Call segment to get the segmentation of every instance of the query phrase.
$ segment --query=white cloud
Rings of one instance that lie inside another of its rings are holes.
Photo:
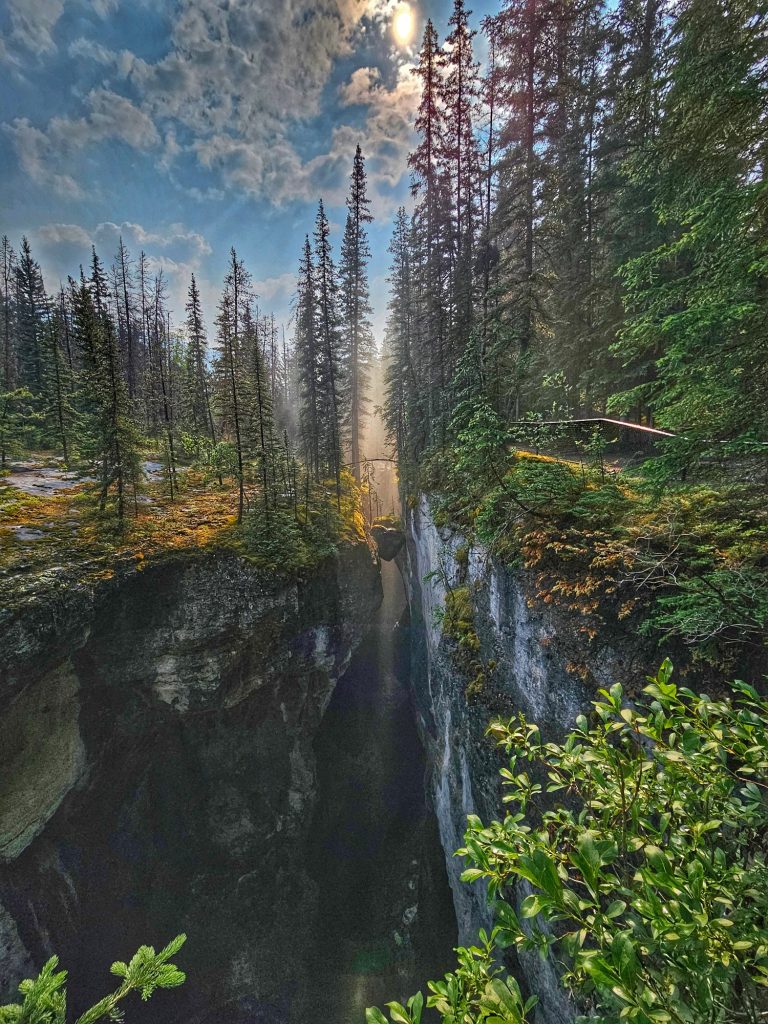
[[[327,150],[305,160],[293,140],[302,125],[318,114],[335,61],[350,54],[359,34],[386,28],[396,0],[236,0],[179,0],[172,27],[170,52],[156,62],[147,61],[125,50],[119,53],[81,36],[69,45],[70,56],[98,63],[112,72],[111,82],[88,93],[82,117],[52,119],[43,131],[27,123],[13,134],[19,158],[34,181],[54,187],[60,194],[78,195],[74,178],[66,172],[69,158],[86,146],[116,138],[141,151],[158,150],[157,168],[170,174],[186,151],[226,187],[269,199],[278,205],[323,195],[330,206],[343,204],[355,145],[360,142],[367,158],[374,212],[388,215],[393,204],[389,193],[405,173],[418,85],[404,66],[398,67],[394,84],[385,83],[378,67],[358,68],[338,92],[342,106],[367,106],[367,121],[361,129],[339,123],[333,128]],[[29,0],[32,4],[51,5],[48,22],[66,0]],[[98,13],[105,15],[115,9],[117,0],[97,0]],[[135,99],[122,95],[121,81],[126,83]],[[217,191],[193,189],[201,198]],[[9,0],[17,6],[28,0]]]
[[[60,163],[60,154],[57,150],[56,140],[35,127],[25,118],[17,118],[10,124],[2,125],[4,131],[12,140],[22,171],[35,183],[52,189],[55,194],[68,198],[79,198],[83,192],[73,177],[58,170]]]
[[[102,18],[106,18],[110,14],[114,13],[118,8],[119,4],[119,0],[85,0],[85,2],[90,4],[91,8]]]
[[[74,223],[53,223],[45,225],[33,232],[33,245],[41,251],[44,274],[47,281],[65,280],[73,268],[73,260],[87,260],[90,247],[94,245],[104,263],[109,264],[114,257],[120,237],[135,260],[142,250],[146,253],[149,279],[162,270],[167,285],[168,305],[177,324],[182,321],[190,277],[194,273],[207,306],[211,311],[215,306],[219,285],[207,277],[207,258],[213,253],[206,237],[177,222],[149,229],[140,224],[126,221],[119,224],[105,221],[90,229]]]
[[[87,96],[88,111],[86,116],[75,119],[56,117],[50,121],[45,131],[38,129],[25,118],[17,118],[10,124],[3,124],[2,128],[12,141],[22,170],[34,183],[51,188],[59,197],[82,198],[83,191],[74,178],[63,169],[73,153],[91,144],[110,139],[120,140],[135,148],[143,150],[151,149],[160,143],[160,137],[154,124],[147,114],[125,98],[107,89],[100,88],[91,91]]]
[[[89,247],[92,243],[92,237],[81,225],[61,223],[52,223],[38,229],[37,234],[45,242],[55,247],[63,244]]]
[[[381,73],[377,67],[360,67],[353,72],[348,82],[343,84],[338,91],[344,106],[369,104],[371,92],[381,80]]]
[[[102,242],[110,238],[115,241],[122,235],[128,244],[132,243],[139,248],[155,247],[163,249],[181,248],[188,253],[190,257],[198,257],[210,255],[212,250],[207,240],[199,233],[186,228],[181,223],[172,223],[161,231],[152,231],[145,229],[142,225],[126,221],[118,225],[109,221],[99,224],[95,230],[95,236],[98,241]]]
[[[10,31],[6,41],[0,40],[0,54],[9,54],[21,47],[37,54],[43,54],[55,51],[57,47],[54,38],[54,32],[63,13],[66,2],[73,2],[88,9],[101,18],[105,18],[117,10],[119,0],[6,0],[6,6],[10,24]],[[8,49],[6,43],[11,43]]]
[[[8,38],[12,47],[20,46],[38,53],[52,52],[56,48],[53,36],[53,32],[63,12],[64,6],[63,0],[6,0],[11,29]]]
[[[105,88],[96,88],[89,93],[86,100],[89,110],[86,116],[77,119],[53,118],[49,124],[48,134],[59,140],[62,145],[74,149],[108,139],[118,139],[137,149],[146,150],[159,144],[160,137],[151,117],[125,97]]]
[[[254,282],[254,290],[260,300],[268,302],[278,297],[283,299],[291,296],[296,289],[297,273],[289,271],[278,276],[266,278]]]
[[[394,84],[390,87],[381,82],[379,75],[369,68],[358,69],[341,89],[342,100],[350,104],[368,106],[368,114],[363,130],[358,132],[349,126],[340,126],[333,131],[331,150],[322,159],[328,164],[344,164],[348,173],[354,147],[359,143],[366,158],[373,214],[378,218],[388,217],[399,203],[391,198],[390,190],[396,186],[406,172],[407,158],[413,142],[413,123],[419,99],[419,86],[408,65],[400,65]]]
[[[93,40],[80,36],[69,44],[67,52],[71,58],[82,58],[112,69],[121,79],[127,78],[137,61],[137,57],[130,50],[115,51]]]

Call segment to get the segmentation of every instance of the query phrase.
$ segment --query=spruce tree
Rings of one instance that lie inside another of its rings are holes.
[[[172,342],[165,307],[165,283],[162,268],[155,277],[151,299],[151,305],[147,312],[148,321],[147,326],[150,384],[154,393],[158,399],[166,467],[166,472],[171,502],[175,499],[177,489],[176,462],[175,422],[172,389]]]
[[[87,281],[81,272],[80,286],[74,291],[74,310],[75,328],[84,363],[85,393],[91,427],[89,443],[86,447],[98,467],[100,482],[100,508],[105,509],[110,488],[115,487],[117,517],[121,522],[125,513],[126,491],[129,485],[136,485],[139,469],[137,435],[131,419],[127,388],[121,373],[116,331],[108,306],[109,294],[103,269],[94,248],[92,252],[91,276]]]
[[[4,235],[0,244],[0,301],[2,308],[2,354],[3,388],[7,391],[11,390],[15,381],[15,342],[14,333],[15,311],[14,297],[16,273],[16,255],[8,237]]]
[[[346,411],[352,469],[356,479],[360,481],[362,426],[366,411],[374,344],[370,319],[372,312],[370,303],[367,268],[371,256],[365,225],[371,222],[370,205],[366,192],[366,175],[363,155],[358,144],[354,159],[350,191],[347,201],[347,217],[341,252],[340,275],[344,345],[343,362],[346,385]]]
[[[321,367],[320,342],[318,331],[317,298],[314,263],[309,237],[306,236],[299,268],[295,316],[296,329],[295,334],[296,363],[300,405],[299,423],[306,467],[316,481],[320,478],[320,439],[322,408],[321,403],[320,371]]]
[[[441,97],[444,110],[444,124],[441,141],[441,156],[446,166],[451,192],[451,213],[450,234],[454,320],[449,361],[453,365],[472,327],[474,308],[473,276],[480,190],[479,156],[473,121],[476,103],[480,92],[479,65],[474,59],[472,41],[476,33],[469,28],[469,14],[462,0],[455,0],[449,24],[451,31],[446,41],[445,71],[441,79]]]
[[[185,308],[187,341],[185,375],[185,415],[192,432],[199,435],[204,434],[209,436],[212,443],[216,444],[216,434],[210,399],[209,377],[207,365],[207,340],[199,290],[194,274],[192,274]]]
[[[768,391],[768,303],[766,296],[768,257],[765,205],[765,126],[768,113],[764,73],[767,53],[764,33],[757,32],[753,5],[744,1],[726,4],[713,0],[685,0],[677,6],[670,53],[670,78],[664,95],[659,131],[632,161],[632,177],[651,192],[655,213],[673,237],[629,262],[623,270],[629,315],[616,352],[631,364],[639,357],[653,358],[654,378],[621,396],[622,404],[638,401],[648,405],[662,424],[703,442],[768,437],[765,395]]]
[[[247,351],[243,336],[243,325],[249,323],[252,294],[251,278],[236,250],[232,247],[217,319],[217,340],[219,351],[217,363],[218,401],[223,430],[233,442],[235,457],[235,473],[238,483],[238,522],[242,522],[245,506],[245,499],[248,439],[247,422],[248,413],[246,393]]]
[[[410,232],[405,209],[399,208],[389,251],[393,258],[389,277],[390,293],[385,337],[384,406],[384,421],[400,467],[401,474],[406,480],[415,456],[418,409],[418,387],[413,360],[413,302],[411,269]]]
[[[246,304],[244,309],[242,339],[244,353],[242,381],[244,417],[243,428],[246,448],[257,464],[260,480],[267,535],[270,531],[272,506],[276,503],[276,479],[278,464],[278,457],[269,379],[267,371],[265,355],[250,305]]]
[[[655,171],[647,177],[632,172],[646,146],[659,133],[667,54],[668,18],[663,0],[621,0],[609,20],[608,49],[605,73],[605,110],[598,148],[598,160],[595,181],[595,200],[599,216],[596,228],[601,240],[596,250],[597,265],[595,270],[596,312],[593,334],[592,385],[606,408],[611,392],[632,392],[612,401],[608,408],[642,422],[652,418],[647,402],[647,387],[654,378],[657,353],[654,349],[611,351],[624,321],[626,294],[619,269],[636,257],[665,243],[670,233],[653,212]]]
[[[416,340],[425,408],[426,444],[443,440],[446,421],[443,405],[446,385],[450,375],[448,360],[448,311],[451,305],[450,284],[451,269],[450,236],[450,182],[441,159],[445,129],[441,93],[445,57],[440,47],[436,30],[430,19],[426,26],[418,63],[413,70],[421,84],[421,96],[415,124],[418,141],[416,148],[409,156],[409,165],[412,171],[412,191],[417,200],[414,218],[414,234],[416,245],[414,249],[413,272],[417,280],[416,299],[418,306]]]
[[[541,140],[546,97],[551,90],[551,65],[546,41],[549,27],[548,8],[538,0],[505,0],[497,19],[498,61],[502,86],[499,91],[503,151],[500,155],[498,206],[496,212],[496,233],[501,241],[500,291],[497,308],[501,322],[496,328],[494,341],[495,371],[504,382],[499,397],[499,405],[504,415],[519,418],[524,408],[523,386],[529,374],[531,351],[542,312],[542,288],[536,260],[538,254],[535,235],[540,220]]]
[[[326,471],[335,478],[337,500],[340,504],[341,485],[343,394],[343,382],[341,360],[341,339],[339,309],[339,285],[330,245],[330,225],[321,199],[315,223],[314,244],[317,298],[317,321],[319,348],[319,371],[318,392],[319,398],[320,454]]]
[[[15,298],[16,314],[16,341],[20,383],[27,387],[35,396],[40,396],[44,389],[44,343],[43,336],[49,313],[48,302],[39,265],[33,258],[29,241],[23,236],[20,254],[16,266]]]
[[[129,399],[133,402],[137,391],[138,366],[132,271],[130,256],[120,236],[116,261],[116,301],[120,316],[122,349],[124,353],[125,370]]]

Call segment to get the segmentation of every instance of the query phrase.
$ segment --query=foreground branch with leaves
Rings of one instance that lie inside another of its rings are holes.
[[[467,883],[486,878],[499,926],[476,947],[459,950],[459,970],[430,987],[427,1005],[437,1008],[446,1024],[486,1021],[526,1024],[534,999],[524,1003],[517,983],[497,965],[498,950],[513,947],[524,956],[536,951],[556,965],[565,984],[591,1022],[633,1021],[637,1024],[754,1024],[766,1018],[768,975],[768,877],[764,841],[768,819],[768,704],[747,683],[734,682],[731,696],[713,699],[672,683],[672,666],[667,660],[645,688],[646,699],[627,707],[621,685],[600,692],[591,721],[581,715],[565,742],[545,742],[538,728],[520,716],[490,725],[489,732],[512,758],[502,775],[511,814],[486,826],[476,816],[469,816],[465,847],[458,852],[472,863],[462,876]],[[405,1007],[390,1002],[390,1019],[397,1024],[420,1024],[423,1002],[418,996]],[[376,1009],[368,1010],[368,1024],[381,1024],[386,1018]]]
[[[179,951],[186,940],[186,935],[180,934],[158,953],[152,946],[141,946],[128,963],[117,961],[110,968],[112,974],[122,979],[119,986],[76,1019],[74,1024],[93,1024],[105,1018],[110,1020],[123,1019],[118,1005],[132,992],[139,992],[143,1001],[149,999],[157,989],[176,988],[185,982],[185,974],[169,961]],[[65,986],[67,979],[67,971],[58,971],[59,957],[52,956],[36,978],[22,981],[18,988],[23,998],[21,1003],[0,1007],[0,1024],[66,1024],[68,1018]]]

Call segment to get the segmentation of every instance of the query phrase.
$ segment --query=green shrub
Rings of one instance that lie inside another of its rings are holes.
[[[152,946],[141,946],[129,963],[118,961],[111,965],[111,973],[122,980],[116,989],[78,1017],[74,1024],[92,1024],[105,1018],[113,1021],[122,1019],[122,1009],[117,1005],[132,992],[137,991],[143,1000],[149,999],[155,990],[179,987],[185,980],[185,974],[169,961],[180,949],[187,938],[182,933],[157,954]],[[55,956],[50,958],[36,978],[22,981],[18,989],[23,997],[21,1003],[0,1007],[0,1024],[67,1024],[65,983],[67,979],[67,971],[56,971],[60,960]]]
[[[440,983],[430,982],[427,1005],[437,1008],[446,1024],[473,1021],[520,1024],[529,1019],[515,983],[493,967],[495,949],[511,946],[550,958],[592,1024],[631,1021],[637,1024],[757,1024],[765,1018],[768,977],[768,872],[765,848],[768,818],[768,703],[745,683],[734,683],[731,697],[716,700],[674,685],[668,661],[645,689],[645,701],[625,707],[621,685],[600,693],[591,723],[582,715],[564,742],[544,742],[539,729],[520,716],[490,725],[489,732],[512,757],[508,768],[502,771],[508,815],[487,825],[470,815],[463,856],[471,863],[462,876],[467,883],[485,879],[496,905],[497,928],[476,947],[459,950],[459,969]],[[392,1022],[419,1024],[421,1004],[389,1004]],[[529,892],[517,908],[515,895],[517,882],[526,882]],[[379,1011],[369,1011],[368,1024],[382,1024]],[[499,984],[509,986],[509,997],[498,1002]]]

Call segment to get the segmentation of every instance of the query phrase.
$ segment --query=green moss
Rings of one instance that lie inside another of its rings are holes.
[[[481,668],[467,684],[465,690],[465,694],[467,701],[471,702],[479,700],[484,694],[486,687],[486,674]]]
[[[86,482],[45,497],[32,497],[7,484],[0,484],[0,588],[3,593],[3,611],[9,612],[35,594],[50,588],[52,574],[69,585],[94,583],[110,577],[127,565],[141,569],[170,554],[214,549],[230,551],[282,579],[300,577],[343,545],[365,542],[366,533],[359,488],[349,473],[342,474],[341,494],[337,501],[335,482],[313,485],[308,496],[303,491],[295,508],[271,508],[269,518],[256,497],[242,524],[237,523],[237,492],[230,486],[220,487],[190,470],[173,503],[160,483],[145,482],[135,506],[130,494],[126,518],[120,522],[110,508],[99,509],[98,486]],[[19,527],[36,532],[35,538],[26,537]]]
[[[607,622],[634,618],[630,629],[643,627],[663,643],[672,635],[690,644],[696,655],[731,671],[736,652],[768,645],[768,510],[762,486],[726,480],[716,484],[666,484],[662,491],[652,479],[627,472],[606,473],[578,463],[509,448],[495,452],[493,459],[474,457],[458,443],[444,451],[432,453],[419,472],[423,488],[431,494],[434,524],[459,531],[468,539],[455,554],[458,569],[464,567],[470,545],[478,540],[505,565],[531,571],[540,600],[559,605],[579,616],[576,629],[587,637],[598,636]]]
[[[459,643],[469,632],[474,632],[473,619],[473,610],[469,588],[465,587],[451,589],[446,593],[443,623],[443,633]]]
[[[403,527],[401,517],[393,513],[378,516],[374,521],[372,525],[375,526],[380,526],[385,528],[398,530],[402,531]]]

